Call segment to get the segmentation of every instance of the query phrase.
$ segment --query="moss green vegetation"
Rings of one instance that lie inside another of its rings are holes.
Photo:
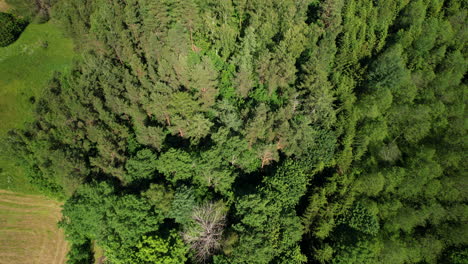
[[[23,128],[25,124],[34,120],[34,109],[36,102],[41,96],[47,83],[55,71],[67,71],[71,64],[74,53],[72,40],[66,37],[56,24],[49,22],[45,24],[30,24],[25,30],[17,41],[11,45],[0,49],[0,140],[4,140],[8,131],[12,129]],[[0,165],[1,170],[0,188],[29,193],[35,189],[29,184],[22,168],[14,165],[14,161],[5,152],[1,152]]]
[[[458,0],[320,0],[231,0],[133,0],[119,1],[97,0],[57,0],[52,12],[76,42],[82,57],[69,71],[54,75],[37,101],[33,117],[28,125],[10,131],[4,149],[21,164],[31,182],[45,193],[66,199],[60,224],[71,244],[68,263],[92,263],[94,246],[103,249],[107,264],[137,263],[291,264],[312,263],[351,264],[409,264],[462,263],[468,251],[468,216],[466,119],[468,12],[466,1]]]

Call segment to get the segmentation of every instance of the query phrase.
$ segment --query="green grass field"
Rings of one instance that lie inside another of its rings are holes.
[[[4,139],[9,130],[22,127],[33,119],[34,99],[39,98],[44,88],[54,71],[66,71],[70,66],[74,55],[72,40],[65,37],[64,33],[52,22],[42,24],[30,24],[25,30],[17,41],[9,46],[0,49],[0,140]],[[3,189],[26,193],[37,193],[28,183],[21,168],[17,166],[5,155],[0,151],[0,189]]]

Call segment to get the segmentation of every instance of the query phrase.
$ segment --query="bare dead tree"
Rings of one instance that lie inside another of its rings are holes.
[[[205,263],[220,247],[226,219],[224,207],[222,204],[210,202],[203,205],[195,209],[192,214],[195,225],[183,233],[183,239],[188,244],[195,254],[195,260],[200,263]]]

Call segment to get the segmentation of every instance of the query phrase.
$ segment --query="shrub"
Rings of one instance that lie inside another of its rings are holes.
[[[0,28],[0,47],[4,47],[9,45],[13,43],[19,36],[24,29],[25,27],[25,23],[22,19],[18,19],[11,14],[0,12],[0,25],[2,25]]]

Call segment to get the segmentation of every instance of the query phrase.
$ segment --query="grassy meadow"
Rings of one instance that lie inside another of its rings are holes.
[[[9,129],[22,128],[24,124],[32,120],[35,101],[40,95],[54,71],[66,71],[74,57],[72,40],[65,37],[64,33],[52,21],[44,24],[30,24],[15,43],[0,49],[0,141],[4,139]],[[9,157],[0,152],[0,189],[32,194],[37,192],[28,183],[21,168],[15,165]]]

